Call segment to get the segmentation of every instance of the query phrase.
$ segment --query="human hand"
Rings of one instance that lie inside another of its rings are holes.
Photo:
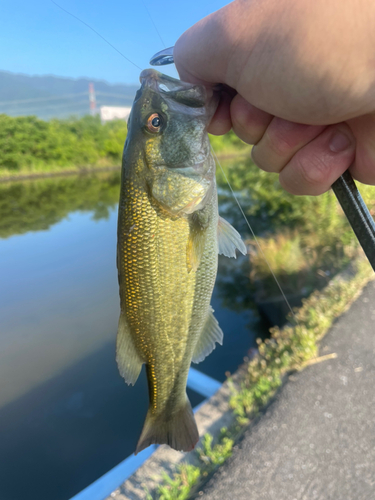
[[[355,3],[351,0],[265,0],[259,1],[237,0],[205,18],[184,33],[174,47],[174,59],[182,80],[203,83],[209,87],[221,82],[228,87],[222,92],[220,104],[208,131],[214,134],[223,134],[232,128],[241,139],[250,144],[255,144],[252,154],[255,163],[264,170],[279,173],[282,186],[292,193],[317,195],[327,191],[335,180],[349,167],[353,176],[364,183],[375,185],[375,59],[373,52],[375,33],[375,1],[367,0]]]

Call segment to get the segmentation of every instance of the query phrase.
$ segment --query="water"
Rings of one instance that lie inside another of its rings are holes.
[[[0,471],[0,500],[39,499],[66,500],[120,462],[134,451],[147,409],[147,389],[144,370],[135,387],[127,387],[119,375],[115,362],[115,338],[119,313],[119,302],[115,253],[119,173],[42,180],[0,185]],[[224,346],[218,348],[196,368],[220,381],[225,381],[225,373],[235,371],[259,335],[256,318],[249,305],[247,258],[235,261],[220,258],[219,273],[212,304],[225,335]],[[193,407],[203,398],[189,390]]]

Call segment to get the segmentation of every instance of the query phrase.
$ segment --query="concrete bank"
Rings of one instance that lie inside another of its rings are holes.
[[[375,284],[373,280],[365,288],[360,296],[344,314],[338,319],[320,344],[320,354],[337,353],[337,358],[312,365],[290,376],[267,409],[246,431],[240,443],[235,447],[233,455],[214,475],[195,497],[211,500],[232,498],[238,500],[298,500],[329,499],[362,500],[375,498]]]
[[[362,269],[353,282],[353,273],[351,269],[347,269],[332,281],[322,296],[318,296],[321,306],[316,302],[316,298],[308,301],[305,306],[305,313],[300,316],[301,321],[308,322],[311,328],[315,328],[315,337],[317,338],[326,331],[324,325],[333,317],[346,309],[345,304],[349,307],[350,299],[355,294],[360,294],[365,282],[372,276],[370,269]],[[184,455],[171,450],[167,447],[160,447],[129,480],[115,490],[109,498],[118,500],[147,498],[147,490],[154,496],[156,486],[160,484],[162,474],[166,473],[170,476],[176,469],[175,465],[184,462],[199,465],[196,452]],[[230,391],[225,383],[220,390],[201,408],[197,414],[198,426],[202,436],[207,432],[218,438],[221,427],[229,427],[234,420],[234,416],[229,408]],[[347,315],[359,324],[363,322],[363,314],[359,314],[355,309],[357,301],[337,322],[346,321]],[[369,298],[365,298],[363,303],[368,305],[366,313],[365,329],[371,330],[368,324],[374,317]],[[336,351],[332,353],[323,341],[321,345],[321,354],[325,359],[334,357],[338,355]],[[247,367],[243,366],[234,376],[234,384],[238,385],[247,372]],[[199,498],[212,488],[212,480],[208,486],[201,485],[201,492],[197,484],[190,494],[199,491]],[[308,312],[311,307],[322,313],[321,319],[317,323],[317,318],[312,321]],[[302,374],[294,374],[290,377],[284,376],[284,384],[290,389],[290,381],[294,381]],[[292,409],[291,414],[298,414],[307,410],[303,408],[298,410]],[[269,412],[268,407],[263,410],[260,420]],[[317,365],[335,366],[328,363],[336,360],[331,360]],[[283,391],[288,389],[282,388],[277,396],[276,402]],[[301,396],[296,395],[295,400],[297,405]],[[360,373],[362,367],[356,367],[356,373]],[[307,332],[301,324],[300,332]],[[259,419],[248,428],[253,429]],[[366,294],[368,289],[372,290],[371,284],[366,287]],[[214,493],[212,498],[222,498]],[[347,289],[345,282],[352,282]],[[233,450],[237,455],[238,446]],[[285,343],[281,345],[281,350],[285,348]],[[273,401],[269,408],[275,407]],[[259,376],[267,376],[267,369],[264,374]],[[349,335],[348,343],[352,342]],[[331,328],[332,332],[337,326]],[[331,317],[328,311],[332,311]],[[251,431],[247,430],[247,434]]]
[[[199,465],[199,460],[195,451],[186,454],[173,450],[167,446],[160,446],[146,462],[125,482],[110,495],[106,500],[141,500],[146,499],[146,491],[153,492],[161,480],[161,476],[164,472],[171,476],[175,471],[176,464],[185,463]],[[206,402],[201,406],[195,414],[195,416],[201,438],[204,434],[209,433],[213,436],[218,436],[222,427],[230,427],[235,421],[235,417],[232,411],[229,407],[229,401],[231,393],[226,381],[217,392]],[[243,375],[243,369],[239,369],[233,377],[233,381],[234,387],[238,385]],[[201,440],[197,446],[200,446]]]

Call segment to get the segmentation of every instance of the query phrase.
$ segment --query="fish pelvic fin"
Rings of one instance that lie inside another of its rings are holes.
[[[206,321],[193,353],[192,362],[199,363],[205,359],[215,348],[218,342],[221,346],[223,342],[223,332],[220,327],[218,322],[213,313],[215,313],[210,305]]]
[[[243,255],[247,255],[247,249],[240,235],[234,227],[231,224],[221,217],[219,217],[218,226],[218,253],[224,255],[228,257],[232,257],[236,258],[236,249],[238,249]]]
[[[186,395],[186,402],[180,409],[172,413],[163,412],[157,415],[153,414],[152,409],[149,409],[146,418],[143,429],[136,448],[135,455],[152,444],[165,444],[178,451],[187,452],[193,450],[199,439],[199,434],[190,402]]]
[[[124,312],[121,312],[119,320],[118,330],[116,344],[116,359],[119,371],[121,375],[125,380],[128,385],[135,385],[141,370],[143,362],[136,350]]]

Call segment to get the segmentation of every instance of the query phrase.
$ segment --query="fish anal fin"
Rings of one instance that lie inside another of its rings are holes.
[[[121,312],[119,321],[116,345],[116,359],[119,371],[121,375],[125,380],[128,385],[134,385],[137,380],[141,370],[143,362],[136,350],[124,312]]]
[[[160,414],[154,415],[151,409],[148,411],[142,432],[137,445],[135,455],[152,444],[166,444],[175,450],[187,452],[193,450],[199,439],[199,435],[191,405],[187,397],[185,403],[180,409],[172,413],[165,411]]]
[[[243,255],[247,255],[247,249],[240,235],[236,230],[231,224],[221,217],[219,217],[218,224],[218,253],[224,255],[228,257],[232,257],[236,258],[236,249],[238,249]]]
[[[199,363],[205,359],[215,348],[218,342],[221,346],[223,342],[223,333],[213,313],[214,312],[211,306],[210,307],[206,322],[196,345],[194,353],[193,352],[192,362]]]

